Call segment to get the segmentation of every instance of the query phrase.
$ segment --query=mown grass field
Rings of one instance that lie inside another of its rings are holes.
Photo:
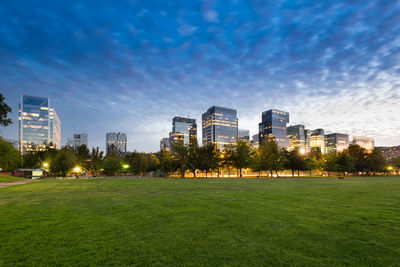
[[[102,179],[48,180],[0,189],[0,265],[162,265],[248,265],[252,266],[267,265],[352,265],[387,266],[400,264],[400,177],[366,177],[362,178],[346,178],[343,182],[333,178],[260,179],[200,179]]]
[[[23,178],[16,177],[0,174],[0,183],[16,182],[17,181],[26,180]]]

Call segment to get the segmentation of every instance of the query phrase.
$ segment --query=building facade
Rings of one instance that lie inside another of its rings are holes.
[[[372,151],[374,148],[374,139],[373,137],[357,136],[353,136],[353,140],[352,143],[355,144],[360,145],[358,146],[362,147],[368,151]]]
[[[245,129],[238,129],[238,140],[245,142],[245,143],[250,144],[250,131]]]
[[[289,149],[289,139],[287,135],[287,124],[289,121],[289,114],[288,112],[272,109],[262,113],[262,121],[259,125],[259,141],[261,146],[264,140],[271,140],[275,141],[280,148],[284,148]]]
[[[196,120],[194,119],[179,117],[174,117],[172,121],[172,132],[170,132],[169,138],[170,148],[175,144],[180,144],[185,145],[189,144],[191,140],[196,139],[197,139],[197,127]]]
[[[395,158],[399,158],[400,156],[400,146],[392,146],[388,147],[376,147],[376,149],[379,149],[382,153],[383,157],[387,160],[390,160]]]
[[[289,150],[291,151],[297,149],[298,149],[301,154],[305,154],[306,152],[306,145],[305,130],[305,126],[303,125],[293,125],[295,126],[291,126],[287,127],[287,135],[289,139]]]
[[[333,134],[329,134],[325,135],[325,150],[326,154],[335,153],[341,152],[349,147],[349,135],[345,134],[337,133],[331,133]]]
[[[325,131],[322,129],[317,129],[310,132],[310,150],[313,151],[318,151],[322,153],[323,155],[325,152]]]
[[[78,134],[74,134],[72,138],[68,138],[67,141],[67,146],[76,150],[82,145],[84,145],[88,146],[88,134],[86,133],[82,133]]]
[[[311,131],[309,129],[305,129],[304,131],[305,141],[305,152],[306,154],[310,153],[311,149]]]
[[[238,124],[237,111],[234,109],[227,108],[216,106],[214,106],[209,108],[206,112],[202,114],[202,143],[205,144],[210,143],[217,144],[222,149],[224,145],[231,144],[236,144],[238,136]]]
[[[256,134],[252,136],[252,138],[251,145],[255,148],[259,148],[259,134]]]
[[[169,138],[162,138],[160,141],[160,151],[164,150],[166,151],[170,151],[170,142]]]
[[[19,105],[19,116],[18,139],[18,146],[19,150],[22,154],[44,150],[48,146],[56,148],[61,148],[61,123],[54,108],[51,107],[49,98],[37,97],[25,95],[21,95],[21,101]]]
[[[125,133],[115,132],[110,132],[106,134],[106,154],[108,154],[112,153],[120,156],[124,156],[126,154],[127,150],[127,136]]]

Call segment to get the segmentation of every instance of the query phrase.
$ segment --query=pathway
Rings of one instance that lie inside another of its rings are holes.
[[[38,181],[40,180],[31,179],[27,179],[29,180],[24,180],[13,182],[0,183],[0,188],[3,188],[11,186],[24,184],[33,182]]]

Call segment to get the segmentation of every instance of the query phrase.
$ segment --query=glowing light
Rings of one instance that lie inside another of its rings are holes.
[[[74,168],[74,171],[77,173],[81,171],[81,168],[78,166]]]
[[[126,164],[125,163],[122,167],[124,168],[122,169],[128,169],[130,166]]]
[[[299,151],[301,155],[304,155],[305,153],[305,149],[303,148],[301,149],[299,150],[301,151]]]
[[[391,170],[393,170],[393,168],[394,167],[390,166],[388,168],[389,172]]]
[[[46,162],[44,162],[43,165],[44,168],[46,168],[50,165]]]

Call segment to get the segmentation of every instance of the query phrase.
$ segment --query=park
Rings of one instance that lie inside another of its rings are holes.
[[[0,265],[168,265],[287,265],[397,265],[400,259],[400,248],[397,243],[400,238],[400,176],[372,176],[368,177],[348,177],[344,180],[333,178],[303,178],[226,179],[114,178],[47,179],[0,189]],[[9,181],[3,177],[0,183]]]

